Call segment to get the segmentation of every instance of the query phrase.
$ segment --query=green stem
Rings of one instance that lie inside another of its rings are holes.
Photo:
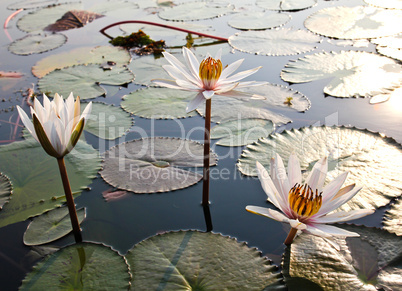
[[[71,222],[76,243],[78,243],[82,242],[82,237],[79,223],[72,193],[69,181],[65,164],[64,159],[65,158],[58,158],[57,160],[63,185],[68,207]]]
[[[289,246],[293,241],[296,234],[298,230],[295,228],[291,228],[291,230],[290,230],[288,235],[284,243],[285,245]]]
[[[210,174],[209,176],[210,168],[210,138],[211,116],[211,99],[207,99],[206,102],[205,126],[204,139],[204,148],[203,181],[203,190],[202,205],[208,205],[209,203],[209,182]]]

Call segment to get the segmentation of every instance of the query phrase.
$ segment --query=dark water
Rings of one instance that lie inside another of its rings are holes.
[[[90,186],[90,190],[84,192],[76,200],[77,207],[87,207],[87,218],[82,224],[84,240],[100,242],[111,246],[123,255],[135,244],[146,238],[161,232],[183,229],[207,230],[201,200],[202,182],[186,189],[159,194],[131,194],[120,200],[105,202],[101,193],[111,188],[99,175]],[[213,146],[215,152],[221,157],[210,185],[210,209],[213,231],[234,237],[241,241],[247,241],[249,246],[256,247],[278,264],[284,249],[283,243],[288,231],[280,223],[246,212],[244,208],[248,205],[267,206],[266,197],[257,179],[242,176],[234,166],[242,150],[242,147],[230,148]],[[306,95],[311,100],[312,106],[306,113],[299,113],[285,109],[272,109],[291,118],[293,122],[276,130],[326,124],[350,125],[386,134],[402,143],[402,101],[396,100],[371,106],[367,99],[343,99],[324,96],[322,89],[326,82],[319,81],[302,84],[295,84],[290,87]],[[14,127],[6,121],[16,121],[17,113],[12,107],[23,103],[18,90],[24,90],[38,80],[30,74],[31,67],[39,60],[51,54],[69,50],[81,46],[107,45],[108,39],[98,32],[104,26],[124,19],[105,17],[97,20],[83,28],[64,32],[68,37],[68,43],[56,50],[37,55],[25,56],[12,55],[7,49],[10,40],[5,33],[0,33],[0,71],[17,71],[25,74],[23,78],[16,79],[13,87],[7,88],[5,82],[0,81],[0,99],[5,99],[0,105],[4,110],[0,114],[0,140],[3,145],[14,136]],[[22,222],[0,228],[0,290],[16,290],[27,272],[30,270],[36,258],[28,255],[32,248],[23,245],[22,236],[29,222]],[[245,57],[248,69],[262,64],[263,68],[253,78],[287,86],[279,77],[279,73],[285,64],[302,56],[271,57],[245,54],[238,52],[225,57],[224,61],[229,62]],[[152,120],[135,117],[135,126],[142,128],[150,135],[180,137],[183,133],[177,121]],[[284,27],[303,28],[303,20],[312,13],[324,7],[361,4],[362,1],[345,1],[318,1],[318,6],[291,14],[293,19]],[[87,141],[102,152],[115,144],[140,137],[137,132],[132,132],[117,141],[108,142],[100,141],[89,133],[85,134]],[[226,25],[229,15],[217,19],[209,20],[203,22],[216,26],[216,34],[229,36],[235,30]],[[375,48],[372,44],[365,48],[343,47],[331,45],[325,39],[314,52],[322,51],[361,50],[375,52]],[[119,106],[122,96],[134,90],[139,86],[131,84],[114,96],[102,97],[96,99]],[[381,220],[386,207],[380,209],[373,215],[354,222],[372,226],[381,226]],[[179,121],[187,134],[194,127],[203,126],[204,119],[198,116]],[[29,11],[24,11],[10,22],[7,31],[13,40],[17,39],[25,35],[15,25],[17,19]],[[12,11],[4,9],[11,1],[2,1],[0,17],[2,23]],[[61,247],[73,242],[73,236],[69,235],[53,244]],[[202,142],[203,134],[200,130],[188,137]],[[228,169],[224,177],[216,178],[223,169]],[[109,32],[114,35],[120,34],[116,28]],[[21,128],[17,129],[18,138]]]

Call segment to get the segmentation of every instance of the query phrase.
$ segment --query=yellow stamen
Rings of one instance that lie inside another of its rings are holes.
[[[314,192],[311,187],[306,184],[302,185],[296,184],[289,192],[288,200],[291,208],[295,214],[302,218],[310,217],[318,212],[321,207],[322,203],[322,193],[318,193],[318,189]]]
[[[202,80],[203,80],[204,84],[206,80],[209,84],[216,83],[210,81],[214,81],[218,80],[222,72],[222,64],[220,60],[216,60],[211,57],[208,57],[202,61],[199,68],[199,75]]]

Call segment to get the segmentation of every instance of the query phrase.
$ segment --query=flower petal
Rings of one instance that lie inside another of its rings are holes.
[[[358,191],[360,191],[362,187],[353,187],[352,190],[346,193],[340,197],[332,200],[331,199],[330,203],[323,204],[320,209],[314,216],[314,217],[318,217],[334,210],[348,201],[356,195]]]
[[[322,192],[322,203],[325,204],[330,202],[338,192],[342,186],[347,177],[348,173],[349,172],[344,172],[325,186]]]
[[[199,105],[204,102],[205,99],[203,93],[201,92],[197,94],[196,97],[189,102],[186,109],[186,113],[188,113],[198,108]]]
[[[289,218],[280,212],[273,210],[269,208],[260,207],[256,206],[246,206],[246,210],[252,213],[267,217],[275,220],[281,222],[289,223]]]
[[[202,93],[205,99],[209,99],[213,97],[212,96],[216,93],[212,90],[205,90],[203,91],[202,92]]]
[[[357,233],[348,231],[337,227],[324,224],[317,224],[313,225],[307,225],[310,226],[306,229],[309,231],[311,231],[313,229],[320,231],[327,234],[328,235],[332,236],[351,237],[357,237],[361,236]]]
[[[319,193],[320,192],[324,184],[327,172],[328,166],[328,164],[327,157],[324,157],[315,163],[315,164],[307,179],[306,178],[306,182],[312,189],[315,193],[315,189],[317,189]]]
[[[223,70],[221,74],[220,79],[223,81],[231,74],[238,69],[241,64],[243,63],[244,59],[240,59],[229,65],[225,68]]]
[[[236,82],[249,76],[257,72],[261,68],[261,66],[252,69],[240,72],[232,76],[228,77],[223,81],[227,82]],[[218,82],[219,84],[219,81]]]
[[[165,52],[163,52],[163,54],[167,61],[174,67],[181,72],[186,79],[194,81],[192,80],[196,79],[197,81],[197,76],[194,76],[192,72],[188,72],[190,71],[175,57],[169,53]],[[198,82],[196,81],[198,83],[201,81],[199,80]]]
[[[256,167],[259,179],[261,183],[261,185],[264,191],[268,197],[268,200],[272,203],[279,209],[284,213],[283,208],[285,208],[281,205],[283,201],[282,197],[278,194],[278,190],[277,190],[264,166],[262,165],[257,161],[256,163]]]
[[[39,142],[38,138],[35,131],[33,123],[31,121],[28,116],[22,108],[17,105],[17,109],[22,122],[33,137]]]
[[[348,212],[344,211],[328,214],[324,216],[314,219],[314,222],[319,223],[331,223],[342,222],[356,219],[372,214],[376,210],[372,209],[359,209],[357,210],[350,211]]]
[[[186,61],[189,66],[190,70],[190,71],[195,79],[199,81],[200,81],[199,74],[199,70],[200,64],[196,57],[195,56],[192,51],[185,47],[183,47],[183,54]]]
[[[271,166],[272,170],[271,175],[272,180],[275,186],[287,206],[288,204],[288,195],[291,188],[289,182],[283,162],[280,156],[276,152],[275,157],[276,158],[271,159]]]
[[[175,89],[186,90],[186,89],[181,87],[178,85],[177,85],[176,81],[172,80],[162,79],[153,79],[152,82],[157,85],[163,87]]]
[[[299,161],[297,157],[293,152],[289,157],[288,164],[288,168],[287,166],[288,172],[288,178],[290,186],[292,187],[296,184],[301,184],[302,180],[301,170]]]

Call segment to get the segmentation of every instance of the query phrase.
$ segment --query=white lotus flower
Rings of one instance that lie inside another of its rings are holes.
[[[56,93],[54,97],[53,101],[49,101],[47,96],[43,93],[43,107],[35,97],[33,107],[31,107],[31,111],[33,123],[22,108],[17,107],[20,117],[25,126],[32,135],[43,147],[47,154],[57,158],[62,158],[72,150],[78,141],[84,127],[85,121],[90,113],[92,106],[92,101],[88,104],[82,114],[80,110],[80,98],[78,97],[74,104],[74,98],[72,92],[65,102],[61,96]]]
[[[211,98],[214,94],[237,98],[252,97],[256,99],[260,99],[262,97],[233,90],[265,84],[267,82],[257,82],[253,81],[243,82],[238,81],[258,71],[261,67],[256,68],[240,72],[234,75],[230,76],[242,63],[244,59],[239,60],[223,68],[221,60],[221,51],[220,49],[214,59],[209,55],[200,63],[192,52],[183,46],[183,53],[186,65],[182,64],[178,59],[169,53],[163,52],[164,57],[171,64],[162,66],[166,71],[175,80],[157,79],[151,81],[158,85],[169,88],[199,92],[196,96],[187,106],[186,111],[190,112],[194,110],[205,100]]]
[[[357,233],[348,231],[332,226],[325,224],[329,223],[342,222],[359,218],[373,213],[374,209],[363,209],[348,211],[331,212],[354,197],[361,188],[354,184],[341,188],[347,176],[347,172],[343,173],[324,187],[324,182],[326,177],[328,165],[327,158],[323,158],[316,163],[311,172],[303,184],[299,161],[293,153],[289,158],[287,175],[282,159],[276,153],[276,157],[271,159],[271,177],[267,172],[265,168],[258,162],[256,163],[258,174],[262,187],[267,195],[270,202],[274,204],[281,212],[272,209],[254,206],[247,206],[246,210],[252,213],[258,214],[282,222],[289,223],[294,231],[294,235],[298,230],[318,236],[326,238],[333,236],[340,236],[344,237],[355,236],[360,236]],[[294,239],[292,237],[289,243]]]

